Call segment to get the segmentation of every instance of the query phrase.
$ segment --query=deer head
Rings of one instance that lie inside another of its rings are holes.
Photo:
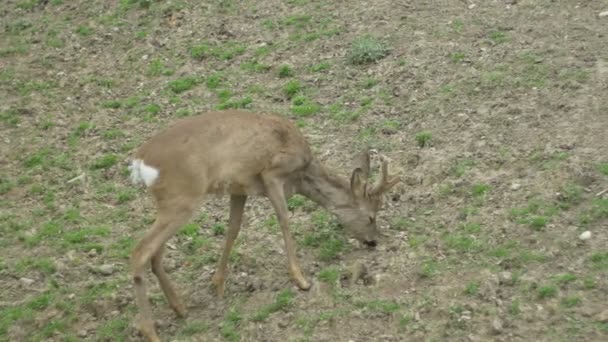
[[[376,218],[377,214],[382,208],[382,204],[383,194],[389,190],[400,181],[397,175],[388,175],[388,161],[385,157],[381,157],[381,161],[380,174],[378,180],[373,184],[369,183],[370,160],[369,151],[365,150],[357,159],[357,165],[352,173],[350,180],[350,191],[352,195],[352,200],[350,205],[339,208],[334,212],[339,220],[352,235],[358,240],[370,247],[374,247],[377,243],[377,237]]]

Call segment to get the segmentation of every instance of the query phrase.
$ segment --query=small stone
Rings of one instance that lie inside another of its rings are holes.
[[[592,235],[590,231],[585,231],[579,235],[579,239],[583,241],[589,240],[590,239]]]
[[[106,276],[110,275],[114,273],[114,266],[110,264],[104,264],[98,268],[98,272],[103,275],[107,275]]]
[[[514,281],[513,278],[512,273],[507,271],[504,271],[499,273],[499,284],[504,285],[513,285]]]
[[[603,11],[605,12],[601,12],[597,15],[600,17],[608,17],[608,11]]]
[[[474,9],[476,6],[476,4],[471,4],[467,7],[470,9]]]
[[[596,320],[602,323],[608,323],[608,310],[605,310],[601,312],[596,316]]]
[[[83,338],[87,336],[88,335],[88,331],[83,329],[78,331],[78,337]]]
[[[91,249],[91,250],[87,252],[87,256],[92,257],[98,256],[97,255],[97,250],[95,249]]]
[[[33,279],[25,278],[20,278],[19,280],[22,285],[28,287],[32,285],[35,281]]]
[[[494,334],[501,334],[503,330],[503,325],[502,321],[498,318],[495,318],[492,322],[492,330]]]
[[[521,188],[521,184],[517,183],[513,183],[510,187],[510,188],[512,191],[516,191]]]

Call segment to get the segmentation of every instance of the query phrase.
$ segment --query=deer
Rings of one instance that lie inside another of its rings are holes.
[[[370,163],[370,152],[367,148],[355,158],[356,166],[348,179],[325,167],[313,154],[306,139],[290,119],[275,113],[255,113],[243,110],[223,110],[208,112],[180,119],[148,139],[136,150],[129,166],[131,181],[135,184],[143,184],[153,198],[157,212],[154,223],[134,248],[130,261],[137,311],[135,326],[148,341],[160,341],[155,330],[144,278],[145,267],[149,264],[170,306],[178,317],[186,316],[186,309],[162,265],[165,244],[191,217],[207,194],[230,195],[228,224],[220,257],[211,281],[219,298],[223,297],[229,256],[240,229],[246,201],[249,196],[263,196],[269,199],[276,214],[283,237],[290,278],[300,290],[307,290],[312,286],[301,271],[296,255],[296,244],[290,231],[287,201],[294,194],[305,196],[335,215],[348,233],[365,246],[373,248],[377,243],[376,217],[382,206],[382,195],[399,182],[399,177],[388,173],[388,160],[383,158],[378,179],[374,184],[369,183]]]

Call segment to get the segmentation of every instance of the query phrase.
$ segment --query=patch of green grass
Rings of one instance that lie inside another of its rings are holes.
[[[148,65],[147,73],[147,76],[154,77],[162,75],[165,76],[169,76],[174,74],[174,69],[168,68],[166,66],[162,60],[158,58],[154,58],[156,59],[152,59]]]
[[[471,190],[471,194],[476,197],[484,196],[490,189],[490,186],[486,184],[482,183],[476,183],[478,184],[474,184]]]
[[[451,55],[450,58],[454,63],[459,63],[463,61],[466,57],[466,56],[464,53],[460,52],[456,52]]]
[[[301,208],[306,206],[308,201],[306,197],[299,195],[296,194],[291,197],[287,202],[288,208],[290,211],[293,211],[297,209],[297,208]]]
[[[560,286],[564,286],[575,281],[578,278],[573,274],[569,273],[565,273],[557,276],[555,278],[556,283],[560,285]]]
[[[283,22],[285,25],[294,27],[297,29],[303,29],[309,26],[310,25],[312,20],[312,16],[307,14],[297,14],[293,15],[287,16]]]
[[[258,322],[264,321],[273,313],[280,311],[284,311],[291,306],[295,293],[290,289],[285,289],[278,294],[272,303],[264,307],[259,310],[253,315],[252,320]]]
[[[120,108],[122,105],[122,103],[120,101],[116,100],[110,100],[102,102],[102,106],[103,108],[116,109]]]
[[[475,251],[481,248],[481,243],[472,236],[458,233],[452,233],[447,235],[443,238],[448,248],[455,250],[459,252],[470,252]]]
[[[429,278],[437,274],[438,272],[438,265],[436,261],[434,260],[425,260],[420,266],[418,273],[421,278]]]
[[[321,62],[310,66],[310,71],[315,72],[315,73],[322,72],[330,69],[330,63],[326,62]]]
[[[158,114],[161,110],[161,109],[160,105],[153,103],[149,103],[151,104],[148,104],[143,107],[143,111],[149,115],[154,115]]]
[[[292,68],[288,65],[281,65],[278,70],[278,77],[281,78],[285,78],[294,76],[294,72]]]
[[[570,308],[578,306],[581,302],[581,298],[577,296],[569,296],[561,299],[560,305],[565,308]]]
[[[516,222],[522,224],[527,224],[531,228],[535,230],[542,230],[547,224],[552,216],[557,212],[557,208],[555,206],[548,204],[541,200],[537,199],[529,200],[527,207],[511,209],[510,214],[510,218]]]
[[[10,181],[10,180],[3,177],[0,177],[0,195],[3,195],[9,192],[14,186],[15,185],[14,182]]]
[[[336,221],[330,219],[326,212],[320,211],[312,213],[312,221],[316,231],[305,234],[301,242],[303,246],[318,248],[319,254],[319,258],[322,260],[327,261],[335,258],[345,249],[346,245],[341,234],[337,231],[338,225]]]
[[[574,205],[580,204],[582,197],[582,187],[571,183],[569,183],[559,188],[559,194],[558,198],[559,202],[561,208],[565,209],[569,208]]]
[[[212,227],[212,231],[214,235],[218,236],[220,235],[224,235],[225,229],[225,225],[221,223],[215,223]]]
[[[16,109],[11,109],[4,111],[0,112],[0,121],[4,122],[8,127],[17,127],[20,122],[20,120],[18,112]]]
[[[114,154],[106,154],[102,156],[97,158],[91,165],[91,169],[96,170],[103,169],[107,169],[117,164],[118,160],[118,156]]]
[[[599,164],[598,169],[602,174],[608,176],[608,162],[603,162]]]
[[[37,311],[41,311],[45,309],[50,305],[54,298],[54,297],[50,292],[46,292],[36,296],[26,304],[26,307],[33,310]]]
[[[240,99],[229,99],[221,102],[217,107],[217,108],[221,110],[233,108],[237,109],[240,108],[248,108],[253,101],[253,100],[250,96],[246,96]]]
[[[168,85],[170,90],[175,93],[177,94],[185,92],[191,89],[195,86],[200,83],[199,79],[195,77],[183,77],[185,78],[181,78],[171,81]]]
[[[208,55],[210,51],[210,46],[207,44],[202,44],[194,46],[190,50],[190,54],[192,58],[200,60],[208,56]]]
[[[370,89],[372,88],[380,82],[377,79],[373,78],[367,78],[361,84],[364,89]]]
[[[421,132],[415,134],[415,139],[419,147],[424,147],[429,145],[432,139],[432,133],[428,131],[421,131]]]
[[[363,36],[354,40],[348,52],[347,57],[348,62],[352,64],[365,64],[373,62],[383,58],[388,55],[389,49],[385,43],[376,38],[369,36]]]
[[[208,89],[217,89],[222,82],[224,78],[223,73],[219,72],[216,72],[208,77],[205,82]]]
[[[229,341],[236,342],[240,340],[240,333],[237,331],[243,318],[240,312],[237,308],[234,307],[229,310],[220,326],[220,331],[222,336]]]
[[[98,337],[102,340],[106,340],[119,341],[124,340],[124,337],[129,326],[129,320],[122,317],[114,318],[107,321],[97,328],[97,333]]]
[[[82,36],[90,36],[92,33],[93,35],[93,29],[89,27],[84,25],[80,25],[76,30],[76,33]]]
[[[608,270],[608,252],[599,252],[592,254],[590,258],[588,259],[590,260],[592,264],[594,269],[601,270]]]
[[[520,303],[518,299],[514,299],[509,306],[508,311],[510,315],[516,316],[520,314],[521,312]]]
[[[467,284],[464,291],[465,293],[466,294],[470,296],[476,296],[479,292],[480,286],[479,282],[475,281],[474,281],[467,283]]]
[[[27,257],[18,261],[15,265],[15,271],[17,274],[21,274],[30,270],[36,270],[41,272],[46,275],[50,275],[56,273],[56,267],[54,261],[48,258],[43,257],[34,259],[34,258]]]
[[[318,274],[318,278],[319,280],[327,283],[332,285],[336,283],[340,276],[340,270],[334,267],[327,267],[329,268],[322,269]]]
[[[318,113],[321,109],[320,105],[311,101],[311,100],[304,96],[296,96],[292,102],[291,111],[295,116],[300,117],[308,117]]]
[[[93,237],[103,237],[107,236],[111,233],[111,229],[107,227],[90,227],[73,230],[67,232],[63,234],[63,240],[68,243],[76,245],[81,244]]]
[[[262,73],[268,71],[270,68],[270,66],[261,63],[256,60],[252,60],[252,61],[242,63],[240,66],[241,69],[245,71],[257,73]]]
[[[475,166],[475,162],[473,160],[467,159],[457,159],[454,163],[452,167],[450,169],[450,173],[457,177],[461,177],[469,170],[474,166]]]
[[[558,292],[558,288],[552,285],[546,285],[544,286],[539,287],[538,292],[538,297],[542,299],[552,298],[556,296]]]
[[[508,41],[510,39],[509,38],[506,33],[502,31],[496,30],[497,31],[493,31],[489,32],[488,37],[490,40],[496,44],[500,44]]]
[[[300,81],[298,80],[289,80],[291,81],[287,82],[283,88],[283,92],[288,99],[292,98],[301,91],[302,91],[303,87]]]
[[[206,323],[198,321],[194,321],[187,323],[181,331],[180,335],[187,336],[191,336],[199,334],[205,332],[209,329],[209,327]]]

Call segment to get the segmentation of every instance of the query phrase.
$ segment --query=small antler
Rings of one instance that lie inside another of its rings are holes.
[[[389,176],[388,171],[389,160],[385,156],[381,156],[381,170],[380,177],[376,183],[369,192],[370,195],[378,195],[387,191],[400,181],[399,176],[397,175],[393,175]]]

